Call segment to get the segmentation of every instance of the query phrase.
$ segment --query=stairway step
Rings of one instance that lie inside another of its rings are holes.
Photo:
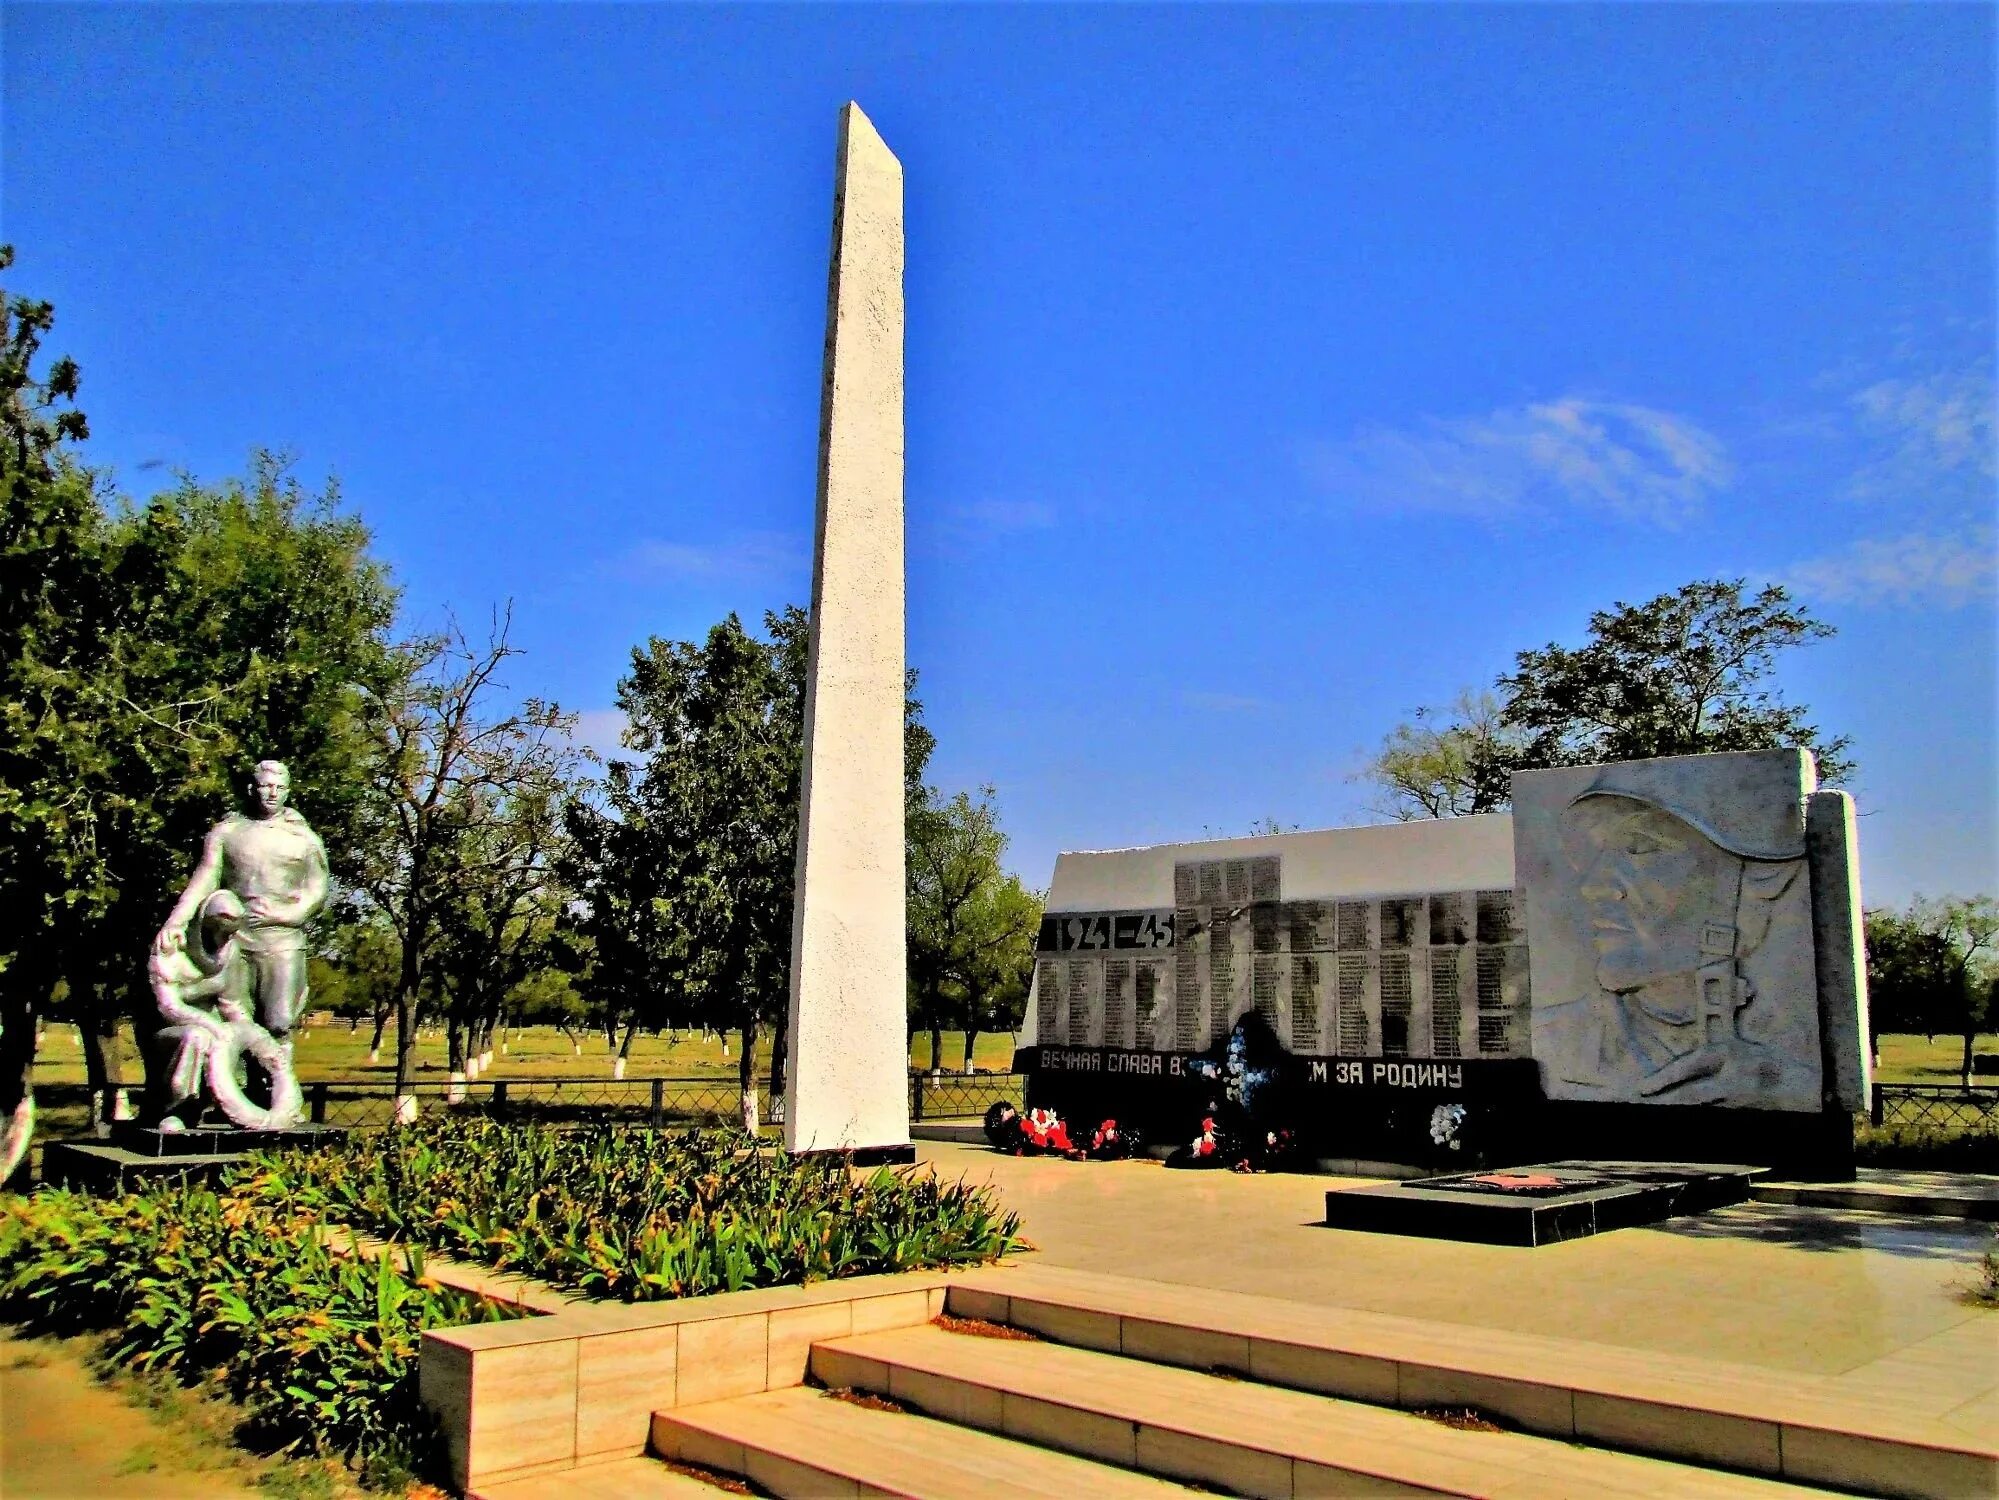
[[[1462,1431],[1407,1412],[1055,1344],[980,1338],[924,1326],[835,1339],[814,1345],[811,1373],[823,1382],[877,1393],[946,1419],[1089,1458],[1260,1497],[1363,1493],[1436,1494],[1525,1500],[1529,1497],[1593,1496],[1763,1500],[1825,1493],[1788,1483],[1509,1432]]]
[[[652,1457],[635,1457],[581,1466],[487,1485],[474,1485],[466,1500],[717,1500],[723,1492],[702,1480],[675,1471]]]
[[[1037,1497],[1043,1500],[1156,1500],[1190,1493],[1180,1484],[913,1414],[870,1409],[805,1386],[654,1412],[651,1442],[656,1453],[741,1477],[779,1497],[815,1500],[885,1494],[931,1500],[986,1500]]]
[[[1926,1398],[1887,1391],[1856,1392],[1833,1379],[1788,1371],[1258,1296],[1025,1264],[969,1274],[952,1282],[947,1301],[951,1313],[1021,1327],[1063,1344],[1170,1365],[1241,1370],[1261,1382],[1383,1406],[1472,1405],[1500,1415],[1523,1431],[1872,1494],[1950,1500],[1969,1495],[1999,1495],[1999,1444],[1937,1421]]]

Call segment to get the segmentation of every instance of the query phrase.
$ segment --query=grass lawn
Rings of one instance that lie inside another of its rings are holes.
[[[1953,1084],[1959,1083],[1963,1049],[1962,1036],[1940,1036],[1927,1040],[1922,1035],[1884,1034],[1879,1037],[1878,1080],[1891,1083]],[[1994,1053],[1999,1032],[1979,1035],[1974,1051],[1978,1053]],[[1999,1082],[1987,1074],[1986,1082]]]
[[[615,1055],[601,1032],[576,1034],[580,1051],[555,1028],[532,1027],[510,1034],[505,1055],[495,1050],[493,1078],[610,1078]],[[369,1026],[351,1031],[343,1020],[302,1029],[294,1053],[300,1079],[393,1079],[395,1057],[393,1029],[385,1037],[379,1063],[368,1059]],[[703,1038],[699,1032],[681,1032],[674,1036],[641,1034],[633,1040],[627,1071],[629,1077],[728,1078],[738,1077],[737,1036]],[[49,1025],[36,1057],[36,1084],[83,1083],[85,1074],[76,1028],[68,1025]],[[442,1032],[419,1031],[413,1064],[418,1080],[439,1081],[448,1076],[448,1045]],[[1011,1066],[1014,1038],[1010,1033],[980,1034],[975,1047],[974,1067],[1003,1072]],[[143,1073],[128,1025],[118,1037],[126,1082],[138,1083]],[[963,1033],[945,1032],[942,1059],[946,1071],[962,1068]],[[928,1032],[911,1038],[911,1067],[929,1067]],[[758,1075],[768,1076],[768,1040],[758,1045]]]

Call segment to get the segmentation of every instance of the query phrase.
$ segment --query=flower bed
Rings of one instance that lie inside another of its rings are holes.
[[[291,1209],[599,1297],[651,1301],[849,1276],[990,1262],[1017,1244],[1018,1217],[1000,1212],[988,1189],[884,1169],[862,1178],[808,1159],[742,1150],[742,1137],[722,1131],[667,1135],[616,1129],[552,1131],[475,1119],[438,1121],[407,1130],[353,1136],[333,1149],[272,1159],[256,1178],[259,1192]]]
[[[418,1400],[415,1357],[422,1330],[505,1316],[504,1311],[424,1278],[421,1250],[373,1261],[339,1254],[314,1219],[264,1199],[254,1182],[239,1180],[216,1189],[168,1185],[110,1201],[57,1190],[0,1199],[0,1316],[42,1332],[112,1331],[107,1351],[113,1361],[195,1382],[214,1381],[245,1409],[247,1438],[270,1449],[337,1454],[377,1481],[396,1483],[428,1467],[434,1450],[434,1426]]]
[[[108,1201],[57,1190],[0,1199],[0,1317],[48,1332],[108,1331],[112,1359],[193,1382],[214,1380],[245,1408],[249,1437],[274,1448],[337,1454],[384,1483],[427,1471],[436,1452],[434,1426],[419,1402],[415,1357],[423,1330],[516,1315],[424,1276],[425,1248],[600,1296],[638,1302],[863,1274],[988,1262],[1016,1245],[1017,1218],[999,1213],[987,1190],[884,1170],[865,1178],[790,1156],[742,1152],[737,1134],[656,1135],[628,1130],[566,1131],[449,1120],[348,1138],[332,1148],[260,1156],[213,1188],[167,1185]],[[340,1251],[355,1229],[398,1242],[397,1251],[374,1259]]]

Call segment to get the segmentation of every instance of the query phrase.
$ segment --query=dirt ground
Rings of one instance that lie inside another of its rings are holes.
[[[232,1407],[191,1392],[121,1374],[101,1381],[91,1369],[94,1339],[23,1338],[0,1330],[0,1492],[9,1500],[324,1500],[349,1500],[362,1494],[333,1466],[261,1457],[233,1445],[229,1435],[235,1420]]]

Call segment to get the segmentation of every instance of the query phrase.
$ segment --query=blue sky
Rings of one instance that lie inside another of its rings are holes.
[[[1521,647],[1580,640],[1590,611],[1715,575],[1784,580],[1840,633],[1784,662],[1783,688],[1855,741],[1867,899],[1999,888],[1994,566],[1995,12],[1990,6],[690,7],[5,6],[0,220],[19,253],[14,286],[57,303],[55,347],[82,362],[93,459],[142,497],[177,470],[239,473],[253,445],[290,448],[308,481],[337,473],[424,622],[516,601],[516,690],[556,696],[607,737],[614,683],[633,644],[806,598],[836,108],[857,97],[906,165],[910,638],[946,787],[996,783],[1021,873],[1045,883],[1055,852],[1239,831],[1263,816],[1311,827],[1373,819],[1355,770],[1398,718],[1492,679]]]

